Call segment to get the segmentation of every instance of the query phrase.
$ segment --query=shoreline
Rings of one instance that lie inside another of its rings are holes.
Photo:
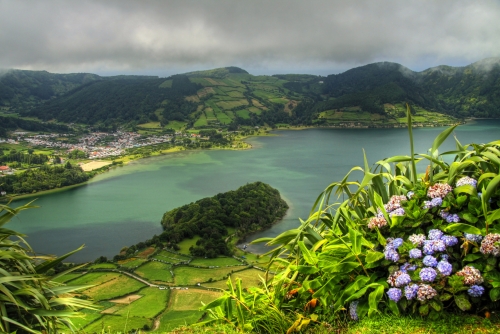
[[[5,202],[7,203],[34,197],[43,196],[62,191],[68,190],[86,185],[92,182],[94,176],[107,172],[113,168],[125,166],[131,162],[153,157],[177,153],[185,151],[188,152],[216,150],[232,150],[237,151],[254,149],[253,145],[244,140],[254,137],[269,137],[278,136],[280,135],[270,131],[282,131],[286,130],[297,131],[312,129],[373,129],[377,128],[386,129],[393,129],[408,128],[404,126],[395,127],[389,126],[378,126],[374,127],[362,126],[354,126],[350,127],[338,126],[291,126],[287,128],[278,128],[260,131],[258,133],[239,137],[234,141],[244,143],[247,147],[223,147],[200,149],[188,149],[176,146],[147,156],[137,156],[137,154],[132,154],[121,157],[114,160],[108,160],[101,159],[98,161],[108,161],[109,164],[89,172],[96,173],[88,181],[64,187],[41,191],[35,193],[16,195],[10,197],[0,198],[0,203]],[[466,124],[472,121],[493,118],[468,118],[461,121],[460,124]],[[416,126],[417,128],[436,127],[445,127],[451,125],[438,125],[434,126]],[[113,164],[113,161],[120,162],[117,164]]]

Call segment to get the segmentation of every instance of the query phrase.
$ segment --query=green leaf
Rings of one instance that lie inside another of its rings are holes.
[[[316,267],[310,266],[299,265],[297,268],[297,270],[299,273],[308,275],[317,273],[320,270]]]
[[[419,307],[419,314],[422,316],[424,316],[428,315],[429,311],[429,304],[424,304]]]
[[[500,220],[500,209],[498,209],[493,211],[486,217],[488,217],[488,221],[491,223],[497,220]]]
[[[371,251],[367,251],[366,253],[366,257],[365,259],[366,263],[373,263],[383,258],[384,258],[384,254],[381,252]]]
[[[393,314],[398,315],[400,315],[400,311],[398,305],[393,300],[389,300],[387,304],[387,305]]]
[[[360,266],[359,262],[345,262],[343,263],[337,264],[332,266],[324,267],[323,270],[324,272],[333,273],[339,273],[347,274],[351,272],[354,269]]]
[[[368,297],[369,305],[369,309],[368,313],[370,317],[371,316],[376,313],[378,313],[378,305],[383,296],[384,290],[384,286],[380,285],[379,286],[375,288],[375,290],[370,293]]]
[[[349,239],[351,243],[351,249],[354,254],[357,255],[361,254],[362,244],[362,234],[359,232],[351,228],[349,228]]]
[[[482,257],[483,256],[479,254],[475,254],[471,253],[469,254],[468,254],[464,257],[463,261],[467,262],[471,262],[476,260]]]
[[[473,234],[481,234],[481,231],[477,228],[473,226],[467,224],[459,223],[452,223],[454,224],[450,224],[444,228],[445,232],[449,233],[458,231]]]
[[[455,295],[455,297],[454,299],[456,304],[462,311],[466,311],[470,309],[471,308],[471,304],[468,298],[465,294],[458,294],[460,295]]]
[[[435,152],[446,139],[453,131],[456,127],[458,125],[456,125],[449,128],[448,128],[439,134],[435,139],[432,145],[431,152],[431,154]]]
[[[476,188],[471,185],[461,185],[463,186],[456,187],[453,191],[453,193],[457,195],[463,193],[469,194],[470,195],[477,196],[477,192]]]
[[[498,287],[490,290],[489,294],[490,298],[493,302],[498,301],[500,298],[500,287]]]
[[[315,253],[314,252],[310,252],[308,248],[305,245],[303,241],[298,241],[297,244],[298,244],[301,251],[304,259],[308,264],[312,265],[316,265],[318,261],[318,258],[317,258]]]
[[[440,295],[439,298],[442,301],[447,301],[453,297],[453,295],[446,293],[444,293]]]
[[[387,243],[386,239],[383,236],[378,228],[376,228],[377,232],[377,239],[382,246],[385,246]]]
[[[429,303],[430,305],[435,311],[440,312],[442,309],[442,304],[436,300],[435,299],[431,299]]]

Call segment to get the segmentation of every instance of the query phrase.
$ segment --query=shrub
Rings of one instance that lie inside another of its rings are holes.
[[[233,318],[236,326],[256,327],[251,315],[257,303],[245,303],[264,293],[269,308],[275,308],[295,321],[289,328],[290,332],[314,323],[333,322],[340,312],[349,314],[353,320],[387,311],[399,314],[403,312],[435,317],[443,310],[469,311],[492,310],[498,307],[495,302],[500,298],[500,274],[497,258],[500,254],[500,174],[500,141],[484,144],[461,145],[456,139],[456,151],[439,155],[438,148],[456,127],[448,128],[435,139],[429,154],[414,154],[409,106],[407,112],[411,152],[410,156],[396,156],[379,161],[371,169],[365,157],[364,168],[354,167],[341,181],[330,184],[318,198],[308,219],[297,228],[285,232],[274,238],[264,238],[253,242],[264,242],[276,248],[271,252],[274,260],[285,264],[286,268],[277,273],[262,289],[254,289],[242,298],[229,291],[224,298],[239,299],[245,306],[237,312],[232,309],[223,311],[225,304],[217,301],[206,307],[218,310],[211,313],[217,322],[217,314],[224,314],[226,319]],[[417,175],[417,163],[428,165],[425,174]],[[362,172],[362,181],[350,181],[351,174]],[[330,203],[334,197],[342,201]]]

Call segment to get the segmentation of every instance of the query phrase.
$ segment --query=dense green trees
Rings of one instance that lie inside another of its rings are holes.
[[[160,240],[176,244],[186,238],[191,238],[197,235],[201,237],[196,246],[191,249],[191,253],[196,256],[214,257],[218,255],[229,255],[230,251],[224,239],[228,236],[227,227],[236,228],[235,236],[242,236],[269,226],[284,216],[288,206],[281,198],[279,192],[263,182],[255,182],[241,187],[234,191],[219,194],[210,198],[205,198],[193,203],[175,209],[165,213],[161,221],[164,231],[160,236]]]
[[[0,187],[9,194],[18,194],[31,193],[44,190],[48,190],[84,182],[89,179],[89,175],[83,171],[79,166],[75,167],[68,163],[64,166],[58,166],[52,167],[48,165],[44,165],[36,169],[30,169],[18,174],[12,175],[7,175],[0,180],[1,182]]]

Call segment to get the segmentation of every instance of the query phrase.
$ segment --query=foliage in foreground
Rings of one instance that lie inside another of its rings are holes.
[[[73,328],[69,318],[80,315],[75,310],[83,308],[92,308],[92,302],[72,297],[74,292],[90,286],[65,286],[50,280],[57,278],[48,276],[49,271],[79,249],[57,258],[36,255],[23,238],[23,235],[18,232],[2,227],[22,210],[32,207],[28,204],[14,209],[6,205],[0,205],[0,332],[5,333],[16,332],[47,333],[54,333],[62,326]],[[57,275],[57,277],[64,275],[68,270]],[[79,268],[75,266],[72,270]]]
[[[412,155],[391,157],[378,162],[371,169],[365,157],[364,168],[355,167],[339,182],[332,183],[318,198],[307,221],[302,221],[299,228],[287,231],[276,237],[257,240],[277,247],[271,252],[275,260],[287,265],[269,281],[263,281],[263,287],[244,292],[239,283],[224,296],[206,306],[211,312],[211,322],[231,323],[237,328],[265,333],[271,327],[290,332],[303,330],[313,324],[334,323],[341,314],[354,320],[388,311],[396,315],[407,313],[438,318],[442,311],[471,312],[487,315],[498,308],[500,296],[500,273],[497,258],[500,254],[500,174],[500,141],[484,144],[461,145],[456,139],[456,151],[439,154],[438,148],[456,127],[448,128],[436,138],[429,154],[414,154],[411,129],[411,113],[407,110]],[[426,174],[421,179],[417,178],[417,163],[428,165]],[[348,180],[353,172],[362,172],[362,182]],[[286,320],[276,321],[273,314],[280,315]],[[343,201],[330,203],[335,196]]]

